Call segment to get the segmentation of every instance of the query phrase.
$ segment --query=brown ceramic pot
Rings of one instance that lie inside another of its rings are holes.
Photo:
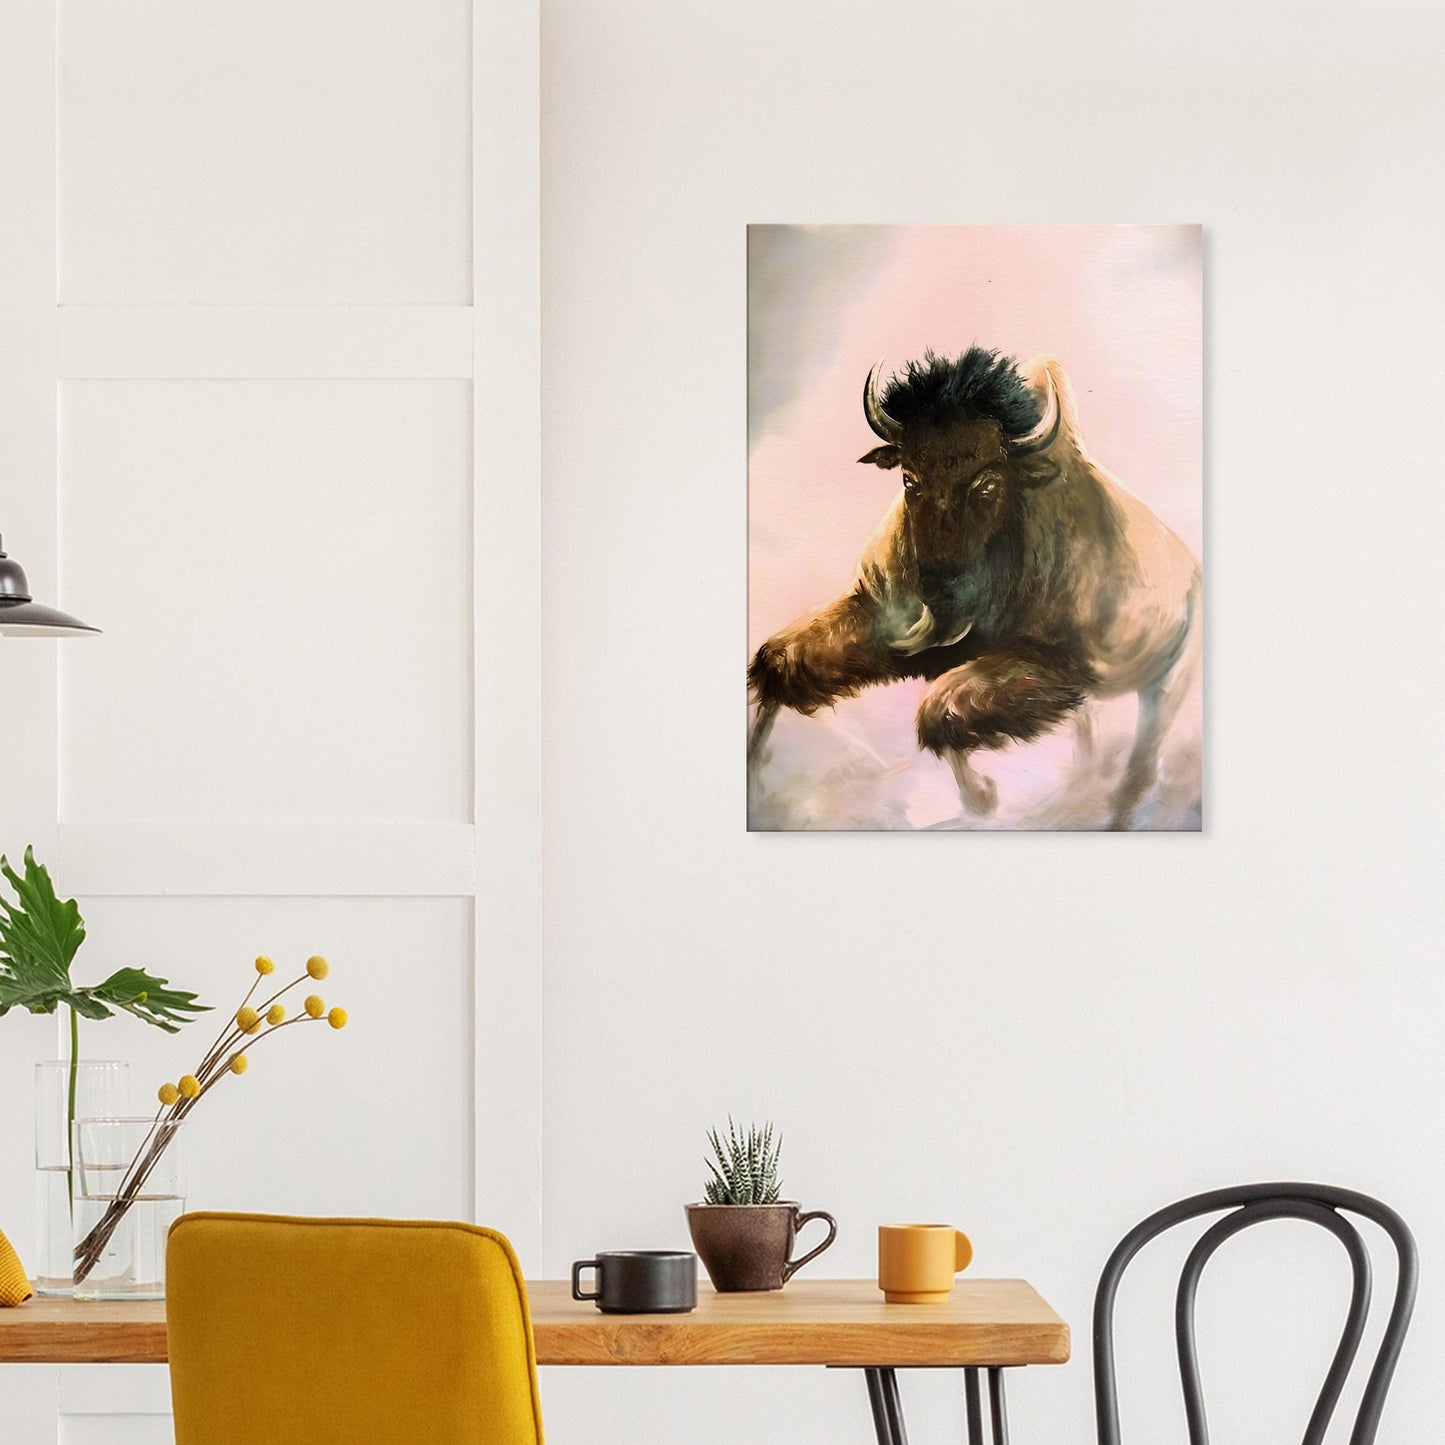
[[[693,1244],[717,1292],[780,1290],[798,1269],[830,1246],[836,1235],[836,1221],[824,1211],[802,1212],[794,1201],[762,1205],[718,1205],[699,1203],[685,1206]],[[796,1260],[791,1258],[797,1232],[804,1224],[816,1218],[826,1222],[829,1232],[823,1243]]]

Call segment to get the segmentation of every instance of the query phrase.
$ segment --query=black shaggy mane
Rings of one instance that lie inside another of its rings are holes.
[[[929,348],[921,361],[909,361],[901,374],[894,377],[880,395],[885,412],[903,425],[963,412],[997,421],[1005,435],[1021,435],[1033,429],[1042,418],[1042,404],[1018,372],[1014,359],[991,349],[974,346],[954,359],[938,356]]]

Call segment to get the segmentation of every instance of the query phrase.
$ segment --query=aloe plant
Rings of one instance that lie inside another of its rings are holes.
[[[726,1140],[714,1128],[707,1133],[715,1158],[704,1160],[711,1174],[705,1185],[704,1197],[707,1204],[728,1205],[772,1204],[779,1200],[781,1188],[778,1170],[782,1136],[774,1140],[774,1129],[771,1122],[760,1128],[754,1124],[741,1134],[729,1115]]]

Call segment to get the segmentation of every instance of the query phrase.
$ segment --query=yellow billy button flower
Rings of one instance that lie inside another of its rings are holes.
[[[168,1082],[162,1085],[158,1091],[159,1102],[164,1106],[169,1107],[177,1103],[180,1097],[180,1093],[175,1084]]]
[[[264,976],[269,975],[274,972],[275,964],[271,958],[266,956],[258,956],[255,960],[255,968],[258,974]]]
[[[179,1095],[186,1099],[193,1099],[199,1097],[201,1090],[201,1086],[197,1078],[193,1075],[188,1074],[182,1076],[179,1082]]]
[[[266,1016],[268,1023],[274,1026],[281,1024],[285,1020],[286,1014],[285,1007],[278,1003],[273,1005],[268,1011]]]
[[[323,956],[312,956],[307,960],[306,969],[307,974],[312,978],[319,981],[325,979],[329,973],[329,963]]]
[[[333,1007],[327,1016],[331,1027],[338,1030],[345,1027],[348,1020],[346,1009],[339,1007]]]
[[[320,1019],[326,1012],[324,1001],[319,995],[310,995],[305,999],[304,1004],[305,1011],[311,1019]]]
[[[240,1054],[231,1060],[229,1068],[232,1073],[238,1075],[244,1074],[248,1067],[248,1062],[247,1058],[244,1054]]]
[[[244,1032],[250,1033],[255,1031],[260,1022],[260,1015],[255,1009],[244,1005],[235,1016],[236,1025]]]

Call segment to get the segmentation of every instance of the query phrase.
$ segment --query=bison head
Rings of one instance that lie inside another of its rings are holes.
[[[961,606],[960,593],[969,572],[1017,512],[1023,492],[1057,478],[1060,467],[1045,455],[1059,434],[1062,411],[1047,369],[1042,400],[1020,376],[1011,359],[974,347],[954,361],[927,353],[923,363],[913,363],[880,394],[878,383],[882,359],[870,370],[864,390],[864,411],[870,426],[884,443],[858,460],[887,469],[901,468],[903,479],[902,525],[915,567],[917,592],[940,623]]]

